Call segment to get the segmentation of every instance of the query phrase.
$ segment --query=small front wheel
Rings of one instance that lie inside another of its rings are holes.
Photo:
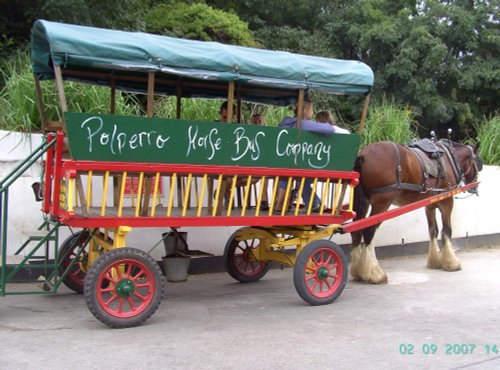
[[[312,305],[319,305],[330,304],[339,297],[343,290],[347,281],[347,263],[345,255],[341,248],[333,242],[325,240],[316,240],[306,245],[300,253],[296,261],[294,268],[294,281],[295,287],[298,293],[303,300]]]
[[[256,249],[261,243],[261,239],[255,239],[237,240],[236,237],[241,230],[250,229],[248,228],[242,228],[231,235],[226,244],[224,254],[225,265],[228,273],[235,279],[241,282],[255,282],[262,278],[268,271],[270,267],[270,263],[266,261],[259,261],[254,253]]]
[[[100,256],[88,271],[84,287],[85,300],[90,311],[98,320],[113,328],[126,328],[136,326],[148,319],[157,310],[163,295],[163,286],[161,270],[156,262],[147,254],[140,250],[132,248],[119,248],[106,253]]]

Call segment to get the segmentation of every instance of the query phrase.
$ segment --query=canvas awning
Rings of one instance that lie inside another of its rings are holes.
[[[319,57],[222,44],[215,42],[194,41],[138,32],[129,32],[74,25],[39,20],[34,23],[32,31],[31,54],[33,71],[41,79],[54,79],[53,63],[60,66],[64,77],[96,84],[110,85],[111,78],[117,88],[129,91],[147,92],[147,82],[144,77],[150,72],[156,72],[155,93],[191,97],[226,97],[227,93],[221,87],[235,80],[239,96],[245,100],[274,104],[287,104],[296,97],[297,89],[315,90],[336,94],[367,94],[373,85],[374,79],[372,69],[362,62]]]

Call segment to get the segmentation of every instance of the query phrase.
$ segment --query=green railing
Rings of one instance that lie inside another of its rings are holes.
[[[58,233],[59,223],[47,219],[39,226],[35,235],[31,235],[15,252],[13,256],[8,256],[7,252],[8,246],[8,224],[9,190],[12,185],[51,148],[55,145],[56,141],[53,135],[38,147],[25,159],[13,168],[0,182],[0,252],[1,257],[0,266],[0,296],[19,294],[54,294],[58,284],[50,284],[50,281],[56,282],[58,261],[57,252]],[[7,283],[29,283],[37,282],[39,277],[43,277],[44,282],[44,290],[30,291],[23,290],[16,292],[7,292]],[[30,276],[37,276],[34,280],[19,276],[22,271],[28,272]],[[36,255],[39,250],[43,250],[43,255]],[[51,250],[55,259],[49,259]],[[10,264],[9,259],[14,260]]]

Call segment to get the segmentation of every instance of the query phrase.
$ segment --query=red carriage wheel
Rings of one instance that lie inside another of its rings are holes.
[[[87,230],[83,230],[70,236],[63,242],[58,255],[59,260],[58,271],[60,276],[66,273],[63,282],[67,287],[78,293],[82,294],[84,289],[84,283],[87,272],[88,255],[89,231]],[[76,257],[78,259],[74,261]]]
[[[317,240],[306,245],[297,258],[294,268],[294,283],[297,291],[301,298],[312,305],[322,305],[331,303],[341,295],[347,281],[347,263],[346,258],[341,248],[333,242],[324,240]]]
[[[92,314],[100,321],[113,328],[124,328],[136,326],[143,322],[153,315],[161,302],[163,291],[162,275],[158,264],[145,252],[132,248],[120,248],[101,255],[90,268],[85,281],[84,292],[87,305]]]
[[[235,279],[241,282],[252,282],[257,281],[263,277],[268,271],[271,265],[266,261],[259,261],[254,254],[255,249],[260,245],[260,240],[258,239],[237,240],[236,236],[239,231],[244,229],[241,229],[232,234],[225,246],[224,257],[226,269],[229,274]]]

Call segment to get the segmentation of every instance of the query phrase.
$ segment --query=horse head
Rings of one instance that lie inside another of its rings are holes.
[[[479,147],[478,143],[474,148],[469,145],[466,145],[457,143],[453,143],[458,161],[463,175],[463,179],[467,184],[472,183],[477,181],[479,172],[483,169],[483,163],[480,157],[477,153]],[[476,188],[470,189],[469,192],[477,195],[478,193],[477,186]]]

